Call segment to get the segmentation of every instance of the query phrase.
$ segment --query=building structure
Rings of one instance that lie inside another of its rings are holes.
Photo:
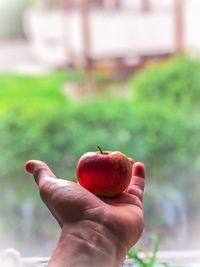
[[[172,54],[184,51],[184,16],[183,11],[184,1],[180,0],[167,0],[163,6],[152,0],[140,0],[136,1],[122,0],[60,0],[58,6],[51,8],[50,0],[43,0],[40,4],[42,7],[41,11],[31,10],[26,14],[24,23],[27,35],[35,52],[41,60],[48,61],[53,64],[72,66],[76,68],[83,68],[87,70],[99,68],[108,68],[133,69],[143,65],[147,60],[157,58],[164,58]]]

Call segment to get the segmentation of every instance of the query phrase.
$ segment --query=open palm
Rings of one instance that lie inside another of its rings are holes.
[[[31,173],[32,173],[39,188],[41,198],[60,225],[62,227],[66,225],[79,223],[86,220],[97,223],[102,225],[116,237],[118,241],[124,243],[129,248],[134,245],[141,235],[143,228],[143,219],[142,200],[144,188],[144,167],[142,163],[133,163],[133,174],[131,183],[127,190],[117,197],[113,198],[99,198],[78,184],[74,182],[56,178],[46,163],[33,160],[26,163],[26,170]]]

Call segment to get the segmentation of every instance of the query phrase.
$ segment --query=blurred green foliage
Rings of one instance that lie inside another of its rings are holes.
[[[198,194],[199,196],[198,180],[200,169],[200,151],[198,145],[200,141],[200,127],[199,114],[200,108],[199,104],[200,94],[200,63],[198,59],[194,59],[188,56],[178,56],[160,63],[151,62],[130,81],[130,87],[132,90],[132,96],[137,104],[136,110],[137,116],[141,122],[141,127],[139,137],[143,142],[142,147],[146,149],[142,159],[146,164],[150,187],[151,189],[146,193],[145,202],[145,213],[147,217],[146,221],[148,227],[148,222],[156,229],[164,225],[161,211],[164,210],[161,204],[163,199],[173,202],[174,208],[181,209],[180,201],[182,204],[182,210],[187,209],[187,218],[190,218],[190,224],[195,217],[196,211],[198,207]],[[157,186],[160,189],[154,190]]]
[[[134,263],[139,267],[180,267],[182,266],[173,265],[169,263],[159,263],[159,261],[157,258],[157,253],[159,249],[159,237],[155,235],[153,235],[152,237],[151,235],[152,243],[152,252],[150,253],[146,250],[142,248],[132,248],[132,249],[128,251],[128,258],[133,260]],[[134,266],[133,264],[132,266]]]
[[[200,62],[191,58],[182,56],[171,59],[162,63],[157,64],[153,63],[148,65],[147,68],[131,80],[130,84],[132,88],[133,95],[139,105],[138,113],[143,121],[143,127],[147,137],[147,142],[146,146],[149,148],[148,163],[150,163],[151,168],[150,172],[155,170],[151,167],[156,165],[156,174],[161,166],[161,175],[170,173],[173,167],[190,170],[199,169],[199,151],[198,147],[199,129],[200,125],[198,116],[199,112],[200,84]],[[192,160],[192,168],[187,164]],[[167,166],[167,172],[164,170]],[[154,155],[151,158],[150,154]]]
[[[199,148],[200,138],[199,107],[198,103],[200,94],[200,62],[188,57],[180,56],[161,63],[153,62],[128,81],[129,92],[131,97],[125,98],[118,96],[116,91],[112,96],[99,96],[88,100],[73,102],[64,93],[64,83],[71,79],[71,74],[62,72],[38,76],[32,76],[12,74],[0,74],[0,81],[0,181],[0,192],[7,202],[7,206],[17,207],[28,199],[39,204],[39,199],[36,195],[32,180],[24,171],[24,163],[30,159],[38,159],[47,162],[57,176],[76,180],[75,170],[77,161],[84,152],[96,150],[98,144],[105,150],[118,150],[122,151],[136,160],[144,162],[147,169],[148,183],[160,185],[162,195],[162,189],[171,186],[178,189],[185,197],[189,212],[193,211],[197,205],[197,197],[200,190],[195,186],[200,168],[200,157]],[[151,219],[152,202],[158,197],[147,191],[145,201],[146,215]],[[80,81],[80,74],[74,73],[72,78]],[[14,193],[9,199],[7,192],[11,187]],[[158,219],[153,227],[160,226]],[[188,188],[193,188],[189,193]]]

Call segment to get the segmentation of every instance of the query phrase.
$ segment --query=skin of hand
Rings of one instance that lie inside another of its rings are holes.
[[[43,162],[35,160],[28,161],[25,166],[26,171],[33,175],[38,186],[41,198],[61,227],[61,234],[56,248],[50,258],[49,267],[87,267],[91,266],[118,267],[122,266],[126,255],[128,251],[139,239],[143,231],[143,216],[142,201],[145,181],[144,180],[145,176],[144,165],[139,162],[135,163],[130,159],[132,163],[132,179],[130,184],[126,191],[119,196],[114,198],[99,198],[78,184],[74,182],[63,179],[58,179],[49,168],[47,164]]]

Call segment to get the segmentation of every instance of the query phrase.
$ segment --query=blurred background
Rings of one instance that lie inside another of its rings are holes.
[[[138,245],[150,248],[149,236],[157,234],[160,240],[160,250],[197,250],[200,246],[199,179],[200,173],[200,31],[199,0],[70,0],[0,0],[0,193],[1,197],[0,208],[0,251],[8,247],[15,247],[23,256],[49,256],[57,241],[59,227],[40,200],[34,180],[24,171],[24,163],[30,159],[38,159],[47,162],[57,176],[76,180],[75,170],[77,161],[84,152],[96,150],[97,144],[105,150],[119,150],[145,164],[147,173],[147,187],[144,200],[145,220],[145,231]]]

